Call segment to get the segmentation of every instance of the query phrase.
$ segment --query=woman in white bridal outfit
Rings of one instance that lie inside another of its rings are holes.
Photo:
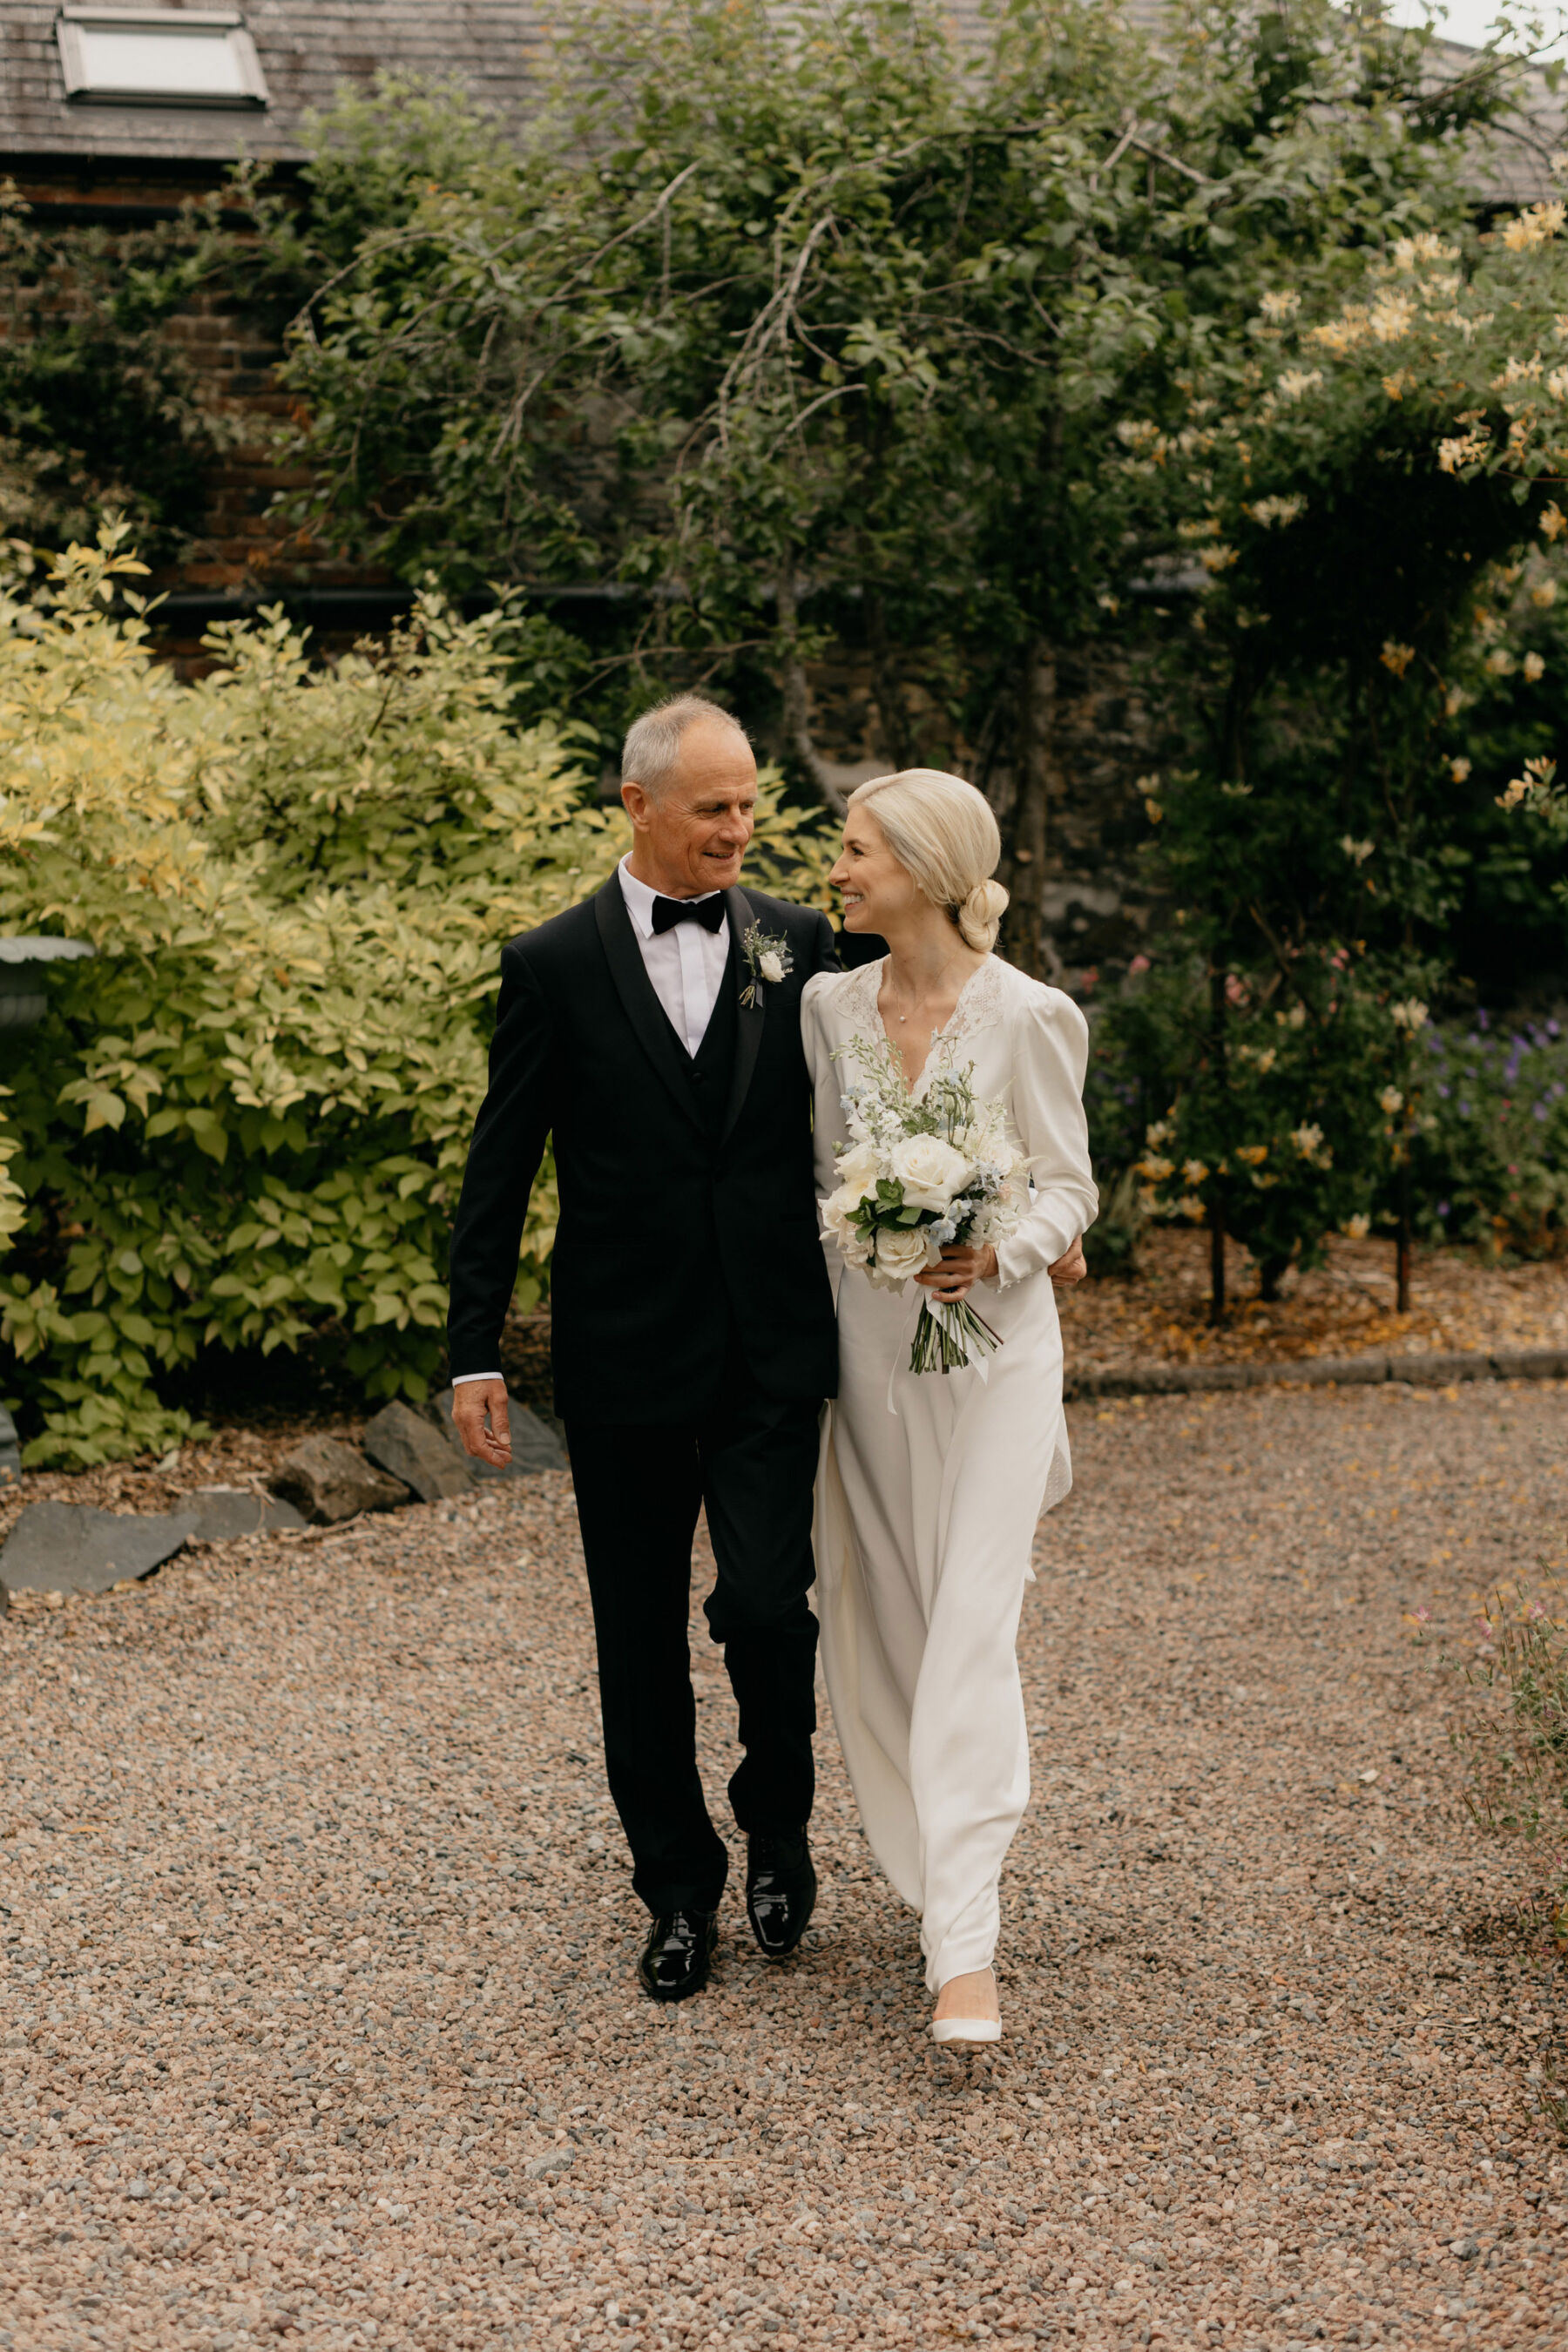
[[[915,769],[863,784],[851,797],[834,885],[843,892],[845,929],[880,934],[890,951],[881,961],[805,983],[802,1030],[816,1084],[816,1186],[824,1197],[836,1188],[833,1156],[847,1140],[841,1095],[856,1076],[856,1042],[891,1040],[916,1096],[941,1068],[969,1069],[977,1096],[1005,1098],[1016,1142],[1030,1162],[1032,1199],[1020,1225],[995,1248],[949,1248],[920,1281],[939,1300],[965,1297],[1003,1341],[986,1369],[916,1374],[909,1370],[916,1295],[877,1288],[828,1246],[838,1313],[840,1382],[825,1427],[816,1508],[817,1606],[825,1675],[841,1744],[870,1845],[893,1885],[918,1914],[939,2042],[994,2042],[1002,2030],[993,1962],[999,1928],[999,1874],[1029,1793],[1028,1744],[1015,1645],[1037,1522],[1069,1488],[1070,1466],[1062,1404],[1062,1350],[1053,1286],[1084,1272],[1079,1238],[1097,1212],[1081,1097],[1089,1033],[1070,998],[1024,975],[992,953],[1006,894],[991,877],[1000,853],[997,826],[983,794],[957,777]]]

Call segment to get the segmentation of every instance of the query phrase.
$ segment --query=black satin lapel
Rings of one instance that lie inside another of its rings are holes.
[[[757,1062],[763,1028],[768,984],[763,982],[752,987],[752,1003],[738,1003],[738,1029],[731,1086],[720,1140],[727,1139],[742,1109]],[[743,960],[742,940],[757,919],[743,891],[734,886],[724,893],[731,939],[731,953],[724,984],[735,986],[738,994],[754,981]]]
[[[690,1063],[649,980],[617,877],[613,876],[594,899],[596,923],[613,978],[632,1028],[682,1111],[700,1127],[690,1079]]]

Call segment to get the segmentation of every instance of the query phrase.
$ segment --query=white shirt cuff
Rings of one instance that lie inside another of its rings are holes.
[[[501,1381],[504,1386],[504,1376],[498,1371],[482,1373],[453,1376],[452,1387],[477,1381]]]

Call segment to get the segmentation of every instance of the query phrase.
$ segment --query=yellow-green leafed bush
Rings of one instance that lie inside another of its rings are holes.
[[[3,1332],[21,1367],[8,1383],[42,1423],[26,1451],[33,1463],[90,1462],[166,1444],[189,1423],[158,1401],[157,1380],[209,1349],[292,1348],[313,1337],[373,1395],[424,1392],[441,1349],[447,1226],[481,1090],[499,944],[598,884],[620,848],[619,828],[591,806],[572,742],[552,727],[513,724],[502,614],[465,623],[428,599],[386,649],[310,668],[300,635],[275,614],[221,632],[215,672],[188,688],[150,656],[143,622],[109,614],[118,578],[137,570],[112,533],[61,560],[47,599],[0,597],[0,933],[64,933],[92,943],[93,959],[53,969],[44,1025],[5,1046]],[[542,1187],[525,1239],[524,1299],[538,1296],[553,1231],[550,1199]]]
[[[597,808],[571,734],[514,715],[516,617],[500,611],[467,622],[428,596],[388,645],[313,667],[300,634],[275,614],[215,632],[213,673],[187,687],[151,656],[144,623],[109,609],[136,565],[116,528],[59,559],[46,595],[0,593],[0,934],[56,933],[89,941],[93,959],[51,967],[43,1026],[0,1045],[0,1329],[17,1362],[5,1385],[31,1419],[30,1463],[85,1464],[166,1445],[191,1426],[158,1386],[205,1351],[315,1346],[374,1396],[425,1393],[442,1350],[448,1227],[485,1071],[500,945],[599,886],[626,845],[625,819]],[[761,883],[821,900],[828,855],[820,831],[768,793],[750,873]],[[536,1189],[523,1241],[518,1298],[534,1304],[546,1285],[555,1213],[548,1174]]]

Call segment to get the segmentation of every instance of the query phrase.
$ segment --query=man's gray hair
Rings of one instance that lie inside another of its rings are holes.
[[[637,717],[625,739],[621,766],[623,782],[637,782],[656,800],[673,781],[679,763],[679,743],[687,729],[700,719],[713,719],[731,729],[749,748],[750,737],[732,714],[707,698],[697,693],[685,693],[668,698]]]

